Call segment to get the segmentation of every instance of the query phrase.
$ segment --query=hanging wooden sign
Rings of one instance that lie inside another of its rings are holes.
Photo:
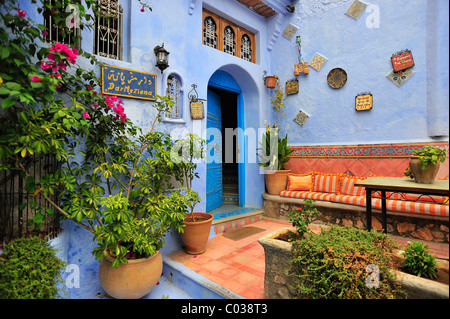
[[[412,54],[410,50],[406,49],[393,54],[391,58],[392,65],[395,73],[396,72],[397,72],[405,70],[414,66],[415,65],[414,60],[412,56]]]
[[[191,114],[191,118],[194,119],[203,119],[204,117],[204,109],[203,102],[199,101],[192,101],[190,102]]]
[[[373,105],[373,97],[371,93],[369,92],[359,93],[355,98],[355,107],[356,111],[363,111],[372,109]]]
[[[286,84],[286,95],[297,94],[299,91],[299,83],[297,79],[292,79],[294,80],[287,81]]]

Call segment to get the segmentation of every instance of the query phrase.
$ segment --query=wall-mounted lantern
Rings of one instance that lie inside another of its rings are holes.
[[[162,71],[168,67],[169,67],[168,60],[168,59],[170,52],[166,51],[164,47],[164,43],[163,42],[162,46],[157,46],[154,48],[154,52],[157,58],[156,66],[161,70],[161,73],[164,72]]]

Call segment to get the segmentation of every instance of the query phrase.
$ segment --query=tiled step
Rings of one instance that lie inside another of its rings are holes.
[[[257,222],[262,220],[264,211],[259,209],[253,210],[249,209],[248,213],[244,208],[241,213],[234,214],[231,212],[230,214],[224,213],[217,214],[217,218],[215,217],[213,221],[213,229],[216,235],[224,232]]]

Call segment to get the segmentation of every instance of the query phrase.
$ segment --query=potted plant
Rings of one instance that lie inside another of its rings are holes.
[[[186,188],[185,193],[190,195],[191,200],[186,203],[189,209],[185,221],[185,226],[180,234],[184,244],[184,248],[187,253],[195,255],[204,253],[206,248],[212,223],[214,217],[212,214],[204,212],[194,212],[194,208],[201,200],[197,192],[192,192],[192,184],[194,177],[198,178],[199,176],[196,170],[198,164],[193,161],[204,158],[204,149],[205,141],[195,134],[188,133],[184,139],[177,141],[177,146],[173,149],[177,152],[171,155],[177,155],[177,161],[182,163],[181,168],[184,182]]]
[[[261,159],[258,164],[263,168],[265,176],[265,183],[268,193],[272,195],[279,195],[281,191],[285,190],[287,185],[287,176],[290,171],[284,168],[285,164],[289,161],[289,156],[295,151],[289,147],[287,143],[287,133],[285,137],[279,136],[279,130],[276,124],[273,124],[272,127],[268,126],[266,127],[266,131],[263,135],[262,142],[259,142],[260,146],[257,150],[262,152],[257,154]]]
[[[269,75],[265,77],[264,76],[265,83],[267,88],[275,88],[278,82],[278,77],[274,75]]]
[[[440,166],[440,162],[444,162],[447,155],[446,150],[430,146],[424,146],[424,149],[414,150],[410,160],[409,165],[406,169],[404,175],[409,177],[414,178],[417,183],[429,184],[433,183],[438,172]]]

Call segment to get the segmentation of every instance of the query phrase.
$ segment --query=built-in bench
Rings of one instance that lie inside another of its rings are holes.
[[[367,229],[366,212],[366,203],[365,188],[353,185],[358,181],[368,177],[361,177],[351,176],[344,174],[325,174],[317,172],[313,172],[306,174],[289,174],[287,190],[281,192],[279,196],[263,193],[264,217],[287,220],[289,212],[299,207],[303,207],[306,199],[315,199],[314,206],[322,213],[315,222],[327,224],[349,225],[363,229]],[[415,194],[389,193],[386,200],[387,208],[387,232],[390,234],[443,243],[449,243],[449,212],[448,197],[438,196],[429,197]],[[381,230],[381,201],[380,194],[374,193],[372,200],[372,209],[374,213],[372,219],[372,227]]]

